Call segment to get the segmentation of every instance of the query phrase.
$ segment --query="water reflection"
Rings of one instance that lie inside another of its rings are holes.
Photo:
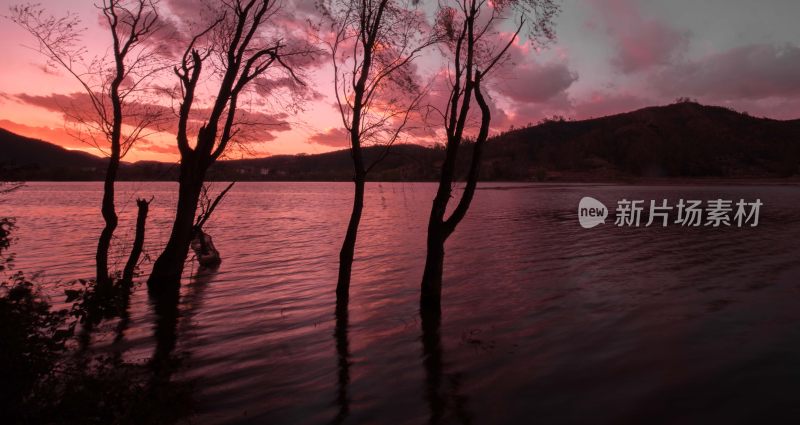
[[[198,379],[202,384],[195,423],[356,424],[486,423],[514,424],[531,417],[547,423],[581,423],[579,415],[590,412],[595,423],[620,423],[633,414],[630,409],[647,401],[688,397],[710,424],[747,416],[796,400],[800,378],[796,360],[800,355],[800,311],[796,304],[800,275],[795,248],[800,237],[800,193],[795,186],[704,187],[696,186],[486,186],[478,195],[469,214],[447,245],[442,317],[423,318],[422,327],[408,325],[410,317],[418,317],[418,284],[423,268],[426,224],[435,184],[369,184],[348,309],[330,319],[336,305],[331,283],[336,279],[338,251],[353,195],[349,184],[296,183],[244,183],[236,186],[210,226],[227,261],[218,274],[202,274],[184,282],[179,301],[149,302],[143,289],[131,294],[128,323],[119,329],[130,359],[176,357],[190,338],[191,360],[171,380]],[[103,186],[93,183],[34,183],[12,195],[8,214],[18,216],[18,270],[45,270],[52,281],[93,273],[93,258],[84,248],[91,245],[103,222],[91,223]],[[617,228],[610,224],[586,231],[577,224],[576,205],[587,194],[611,206],[619,199],[760,199],[766,203],[758,229]],[[725,386],[740,412],[726,411],[722,403],[713,404],[721,390],[688,393],[685,389],[728,372],[749,384]],[[145,253],[154,256],[167,238],[174,210],[154,208]],[[174,183],[123,183],[119,187],[131,201],[145,187],[167,206],[175,192]],[[120,240],[130,240],[123,229],[133,229],[134,210],[121,213]]]
[[[178,302],[179,304],[179,292],[177,287],[175,290],[154,292],[151,292],[149,298],[154,314],[154,326],[155,348],[150,362],[153,372],[155,381],[162,382],[168,380],[174,365],[171,357],[177,341],[177,325],[179,313]]]
[[[129,327],[131,322],[130,307],[130,300],[133,289],[133,282],[127,279],[125,279],[120,282],[120,288],[121,292],[120,299],[120,317],[114,332],[114,338],[112,343],[112,347],[116,359],[121,361],[124,349],[123,344],[125,338],[125,334]]]
[[[149,298],[154,314],[154,326],[155,348],[151,360],[151,366],[156,382],[166,382],[177,368],[179,359],[174,352],[177,344],[179,319],[185,326],[180,333],[187,335],[189,326],[194,315],[202,303],[204,293],[209,284],[213,281],[218,271],[216,268],[200,268],[197,274],[190,279],[182,302],[183,310],[179,309],[181,302],[180,288],[169,285],[168,289],[149,291]],[[190,353],[181,353],[181,356],[188,356]]]
[[[336,321],[334,335],[337,357],[337,391],[336,402],[338,409],[336,416],[331,423],[336,424],[341,424],[348,417],[350,409],[350,401],[348,393],[348,389],[350,381],[350,357],[348,331],[349,321],[348,302],[346,298],[338,297],[336,305],[335,317]]]
[[[422,335],[423,365],[425,372],[425,389],[426,401],[429,410],[428,423],[432,425],[442,423],[448,413],[452,413],[454,422],[462,424],[472,424],[472,418],[467,409],[465,397],[460,394],[461,380],[460,374],[446,374],[443,358],[443,351],[441,339],[441,314],[437,309],[429,310],[424,309],[420,311]]]
[[[78,280],[67,287],[65,291],[67,298],[67,304],[71,315],[77,319],[77,349],[75,353],[76,364],[84,373],[92,356],[92,346],[94,334],[98,332],[103,323],[117,319],[118,323],[113,333],[112,347],[118,347],[129,324],[130,318],[130,297],[133,289],[131,281],[116,280],[102,284],[98,284],[93,281]],[[121,352],[116,356],[120,358]]]
[[[183,297],[182,303],[183,309],[182,313],[183,321],[187,326],[186,331],[188,335],[188,327],[192,322],[192,320],[202,306],[205,293],[210,285],[217,278],[219,271],[219,267],[210,268],[200,267],[195,275],[190,278],[186,293]]]
[[[429,410],[428,424],[437,424],[441,421],[445,405],[445,400],[442,394],[442,372],[443,374],[441,339],[440,335],[441,313],[437,311],[422,310],[421,314],[423,355],[422,355],[425,374],[425,388],[426,400]]]

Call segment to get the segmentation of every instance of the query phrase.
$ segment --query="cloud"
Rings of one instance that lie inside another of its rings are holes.
[[[54,93],[46,96],[36,95],[30,95],[23,93],[8,96],[11,98],[27,104],[40,107],[52,112],[67,113],[71,116],[87,116],[95,113],[90,99],[87,94],[76,92],[77,93],[66,94]]]
[[[149,152],[161,154],[178,155],[179,153],[179,149],[175,143],[160,143],[147,139],[138,140],[133,149],[140,152]]]
[[[513,101],[524,103],[542,103],[562,94],[578,80],[578,73],[571,69],[569,65],[569,59],[564,49],[559,49],[556,56],[545,63],[538,62],[541,52],[531,41],[521,43],[518,37],[509,47],[505,58],[500,62],[499,67],[488,82],[496,92]],[[495,49],[503,48],[512,35],[502,33],[492,41],[499,44]]]
[[[626,74],[638,72],[655,66],[668,64],[679,53],[685,50],[688,45],[688,36],[670,27],[657,19],[642,16],[637,3],[633,0],[592,0],[596,13],[596,19],[604,23],[608,34],[614,43],[613,47],[615,54],[611,59],[611,64],[616,68]]]
[[[335,147],[349,147],[349,133],[344,128],[336,127],[313,135],[309,139],[309,141],[317,144]]]
[[[574,114],[572,101],[567,93],[563,92],[544,103],[539,103],[515,104],[511,112],[510,124],[516,127],[531,125],[547,117],[560,116],[568,118],[574,117]]]
[[[529,62],[515,67],[513,74],[515,78],[506,78],[495,84],[496,91],[514,101],[526,103],[539,103],[547,101],[568,89],[578,78],[577,74],[570,70],[566,64],[557,62],[541,65],[535,62]]]
[[[255,79],[253,83],[253,88],[256,93],[261,96],[267,101],[272,101],[285,102],[284,107],[288,109],[291,105],[302,106],[305,102],[314,101],[320,101],[326,98],[314,85],[306,83],[307,75],[302,79],[303,83],[299,83],[293,78],[287,76],[279,77],[270,76]]]
[[[66,125],[73,127],[76,131],[87,132],[95,134],[102,134],[101,128],[105,126],[100,121],[100,117],[88,94],[81,92],[68,93],[70,94],[54,93],[47,95],[29,95],[24,93],[14,94],[2,94],[3,97],[26,104],[39,107],[49,111],[62,114]],[[171,121],[173,114],[171,108],[153,103],[129,100],[123,104],[123,125],[136,127],[143,123],[148,123],[152,128],[158,124]],[[109,98],[104,96],[98,96],[100,107],[109,123],[112,119],[113,109]],[[127,135],[123,127],[123,138]]]
[[[234,130],[236,133],[234,140],[241,144],[247,144],[271,141],[277,139],[276,132],[282,132],[291,130],[291,126],[288,122],[289,115],[283,112],[277,113],[271,113],[254,110],[238,109],[236,112],[236,124]],[[201,125],[205,122],[210,111],[197,111],[196,116],[191,117],[197,126]]]
[[[653,78],[653,82],[661,93],[683,96],[703,97],[713,101],[744,99],[754,100],[772,97],[788,97],[800,95],[800,46],[789,44],[779,46],[760,44],[738,47],[673,66],[660,72]]]
[[[255,105],[241,105],[236,112],[236,131],[235,142],[243,144],[271,141],[277,139],[276,132],[282,132],[291,130],[291,126],[288,121],[289,115],[284,112],[271,113],[257,110]],[[69,94],[60,94],[56,93],[42,96],[34,96],[26,94],[3,95],[3,97],[63,114],[67,124],[79,127],[82,119],[91,122],[96,119],[96,113],[87,94],[78,92]],[[150,113],[159,113],[164,118],[147,131],[155,130],[172,134],[177,134],[177,119],[174,115],[172,108],[163,105],[132,102],[127,105],[124,114],[124,125],[136,125],[138,111],[146,111]],[[190,115],[189,124],[189,137],[195,136],[200,127],[206,123],[211,112],[211,108],[193,108]]]
[[[522,43],[518,40],[509,47],[507,58],[502,62],[497,70],[486,83],[492,94],[497,95],[488,99],[492,118],[492,131],[496,131],[514,126],[524,126],[545,116],[563,112],[564,108],[569,106],[568,91],[579,78],[578,73],[571,69],[568,56],[565,49],[559,48],[546,63],[537,62],[541,52],[530,41]],[[504,35],[499,39],[508,40],[509,35]],[[477,106],[474,111],[478,111]]]

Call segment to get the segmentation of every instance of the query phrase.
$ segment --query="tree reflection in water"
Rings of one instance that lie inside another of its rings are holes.
[[[431,310],[423,309],[420,311],[422,332],[423,364],[425,372],[425,396],[429,411],[428,424],[441,424],[450,410],[454,416],[453,423],[472,424],[472,418],[466,408],[466,397],[459,395],[461,374],[445,374],[441,338],[441,314],[439,310]]]
[[[336,403],[338,407],[338,412],[332,422],[334,424],[342,424],[349,414],[350,402],[348,392],[348,388],[350,381],[350,360],[348,330],[349,323],[348,304],[348,299],[340,297],[337,301],[335,315],[336,322],[335,326],[334,335],[337,357],[338,374]]]
[[[181,352],[179,356],[174,353],[179,335],[178,328],[179,318],[181,325],[181,334],[188,335],[192,318],[202,303],[205,290],[210,282],[216,277],[218,270],[214,268],[205,269],[201,267],[196,275],[191,278],[181,304],[180,285],[170,285],[167,289],[160,291],[149,291],[149,299],[154,312],[154,327],[155,349],[150,363],[153,373],[153,378],[155,383],[167,382],[179,364],[179,357],[184,358],[189,355],[188,351]],[[179,308],[182,304],[183,308]]]

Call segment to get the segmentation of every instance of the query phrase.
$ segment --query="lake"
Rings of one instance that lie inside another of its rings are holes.
[[[351,208],[352,185],[345,183],[237,183],[206,226],[224,260],[219,270],[193,277],[197,268],[188,266],[182,292],[176,352],[186,359],[175,379],[197,382],[195,423],[327,424],[420,424],[424,423],[505,424],[618,424],[799,423],[800,412],[800,185],[668,186],[523,184],[482,183],[465,220],[447,243],[441,326],[433,332],[422,330],[418,310],[419,287],[425,255],[425,229],[435,185],[426,183],[369,183],[356,254],[347,321],[337,321],[334,313],[338,252]],[[61,282],[92,276],[94,251],[102,223],[99,211],[102,185],[98,182],[54,183],[36,182],[9,196],[0,206],[3,216],[17,216],[16,269],[37,275],[51,294],[58,295]],[[595,197],[613,210],[619,199],[741,199],[762,201],[758,227],[616,227],[612,220],[589,230],[578,225],[578,204],[583,196]],[[168,238],[177,184],[126,181],[117,185],[121,220],[111,252],[118,268],[123,267],[133,235],[136,196],[153,197],[147,229],[145,273]],[[133,294],[132,322],[125,339],[128,359],[145,361],[153,352],[153,315],[143,286]],[[96,345],[109,343],[100,332]]]

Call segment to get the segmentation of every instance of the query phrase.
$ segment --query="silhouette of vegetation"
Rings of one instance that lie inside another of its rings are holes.
[[[96,278],[72,280],[56,303],[52,288],[14,268],[14,218],[0,218],[0,410],[4,423],[137,424],[180,422],[193,412],[193,383],[175,380],[175,374],[188,354],[178,351],[179,323],[189,319],[222,260],[204,226],[236,181],[211,199],[208,180],[353,180],[354,201],[339,255],[333,337],[336,361],[335,412],[332,423],[344,423],[351,418],[353,359],[372,352],[351,354],[349,299],[353,263],[367,180],[434,180],[437,185],[428,220],[425,263],[420,289],[422,392],[431,425],[453,419],[471,424],[458,373],[447,373],[441,309],[445,245],[469,211],[480,178],[487,180],[550,180],[584,178],[750,176],[796,176],[800,170],[800,122],[760,119],[725,108],[703,106],[684,96],[670,105],[579,122],[559,115],[493,135],[487,85],[520,35],[535,43],[554,39],[553,20],[560,10],[555,0],[440,0],[433,27],[426,26],[426,13],[416,0],[317,0],[324,22],[313,28],[330,53],[336,99],[349,149],[318,155],[297,154],[258,159],[222,161],[233,146],[246,138],[248,96],[266,96],[262,83],[278,81],[292,95],[301,95],[304,69],[318,52],[303,41],[291,40],[280,25],[278,0],[229,0],[205,3],[198,22],[175,22],[189,33],[173,71],[178,80],[174,88],[163,88],[178,104],[175,127],[179,166],[148,162],[129,164],[121,161],[136,142],[161,123],[163,108],[142,106],[148,94],[147,81],[164,68],[152,38],[162,29],[157,0],[106,0],[98,7],[111,38],[110,57],[86,61],[80,39],[82,22],[75,16],[49,17],[40,6],[15,6],[10,19],[36,37],[39,51],[83,85],[86,104],[64,111],[81,139],[109,152],[104,160],[0,131],[0,150],[7,152],[0,167],[2,178],[95,176],[104,180],[101,212],[104,222],[95,253]],[[147,280],[155,343],[151,358],[141,361],[127,360],[123,343],[131,320],[131,299],[141,285],[136,276],[145,245],[147,220],[152,199],[138,199],[135,237],[123,271],[109,270],[109,247],[118,224],[114,183],[121,178],[172,178],[180,184],[170,235]],[[427,89],[419,80],[413,61],[436,43],[447,58],[447,101],[439,112],[444,142],[428,147],[400,143],[421,117],[419,106]],[[194,250],[202,269],[182,297],[179,286],[190,249]],[[461,344],[482,351],[495,349],[494,340],[483,341],[476,330],[462,332]],[[97,350],[104,326],[114,325],[112,346]],[[22,188],[21,183],[2,181],[0,196]],[[455,188],[459,180],[466,181],[459,197]],[[549,342],[548,334],[532,336]]]
[[[150,204],[154,198],[147,200],[141,198],[136,200],[138,209],[135,231],[135,237],[128,260],[123,270],[122,278],[123,282],[132,282],[135,270],[138,265],[140,256],[141,256],[144,244],[146,222]]]
[[[203,231],[203,226],[209,218],[220,202],[231,189],[236,182],[232,182],[216,196],[216,198],[212,201],[208,194],[209,189],[208,185],[204,185],[199,203],[199,207],[200,211],[194,224],[193,237],[191,246],[200,265],[205,268],[215,268],[219,266],[221,262],[221,256],[214,246],[212,240],[211,236]]]
[[[91,351],[91,334],[101,322],[119,319],[114,342],[122,341],[127,324],[130,295],[135,288],[132,282],[134,267],[126,267],[127,280],[113,279],[108,284],[98,285],[93,281],[77,280],[64,290],[65,298],[61,308],[55,308],[39,283],[14,268],[14,255],[11,251],[15,222],[14,218],[0,218],[0,382],[0,409],[3,413],[3,422],[11,424],[45,423],[84,424],[152,424],[173,423],[189,415],[192,409],[191,397],[192,384],[152,379],[152,369],[146,364],[124,360],[121,350],[111,354]],[[140,199],[136,242],[127,265],[136,264],[142,248],[148,201]],[[16,184],[3,187],[20,187]]]
[[[10,19],[30,33],[38,41],[38,50],[53,64],[68,72],[84,88],[87,106],[77,101],[63,109],[67,120],[75,125],[75,137],[97,148],[108,155],[101,210],[105,225],[98,240],[96,255],[96,281],[101,284],[109,283],[108,253],[118,221],[115,206],[115,184],[121,160],[138,140],[146,136],[146,129],[151,128],[163,118],[159,108],[145,105],[141,100],[148,96],[145,86],[148,80],[159,71],[158,50],[148,41],[162,29],[155,0],[105,0],[99,7],[111,38],[110,58],[85,59],[88,52],[80,40],[84,29],[78,15],[69,14],[60,18],[48,16],[40,5],[12,6]]]
[[[338,298],[348,298],[357,235],[363,209],[365,184],[369,172],[388,155],[389,149],[406,129],[412,114],[418,107],[423,91],[414,74],[412,63],[425,49],[436,41],[435,35],[420,31],[424,23],[415,2],[399,0],[321,0],[319,5],[327,21],[322,29],[333,34],[331,40],[321,37],[329,49],[334,73],[334,88],[338,109],[349,141],[353,172],[354,198],[352,211],[340,252],[339,269],[336,293]],[[364,148],[368,146],[382,146],[381,153],[370,162],[365,159]]]
[[[3,217],[0,221],[0,290],[0,380],[3,384],[0,388],[0,408],[3,412],[3,416],[12,423],[22,422],[26,411],[25,407],[33,392],[39,388],[44,380],[51,378],[55,364],[65,350],[65,345],[70,335],[69,331],[62,329],[67,316],[67,310],[52,312],[49,304],[37,285],[29,280],[20,272],[12,273],[13,257],[7,252],[11,245],[11,233],[14,227],[14,220]]]
[[[486,0],[470,0],[463,2],[454,2],[453,6],[443,3],[438,13],[436,25],[446,37],[444,45],[452,58],[452,63],[448,65],[450,89],[447,105],[440,112],[446,135],[445,158],[442,164],[437,192],[432,204],[427,235],[427,255],[422,279],[420,300],[421,308],[438,311],[440,304],[445,242],[465,216],[473,198],[479,176],[484,146],[488,138],[491,119],[491,112],[481,85],[484,78],[504,59],[509,48],[526,27],[529,39],[553,40],[553,19],[560,9],[554,0],[529,0],[505,1],[497,3]],[[445,217],[448,205],[452,196],[459,150],[466,138],[470,106],[474,100],[480,108],[480,124],[472,149],[470,163],[465,186],[456,206],[449,217]],[[502,34],[496,26],[506,20],[510,15],[519,21],[512,36],[502,40]],[[501,37],[499,47],[494,47],[497,43],[497,37]]]
[[[128,300],[132,285],[115,279],[110,285],[94,285],[82,280],[76,283],[77,289],[66,289],[66,303],[72,306],[56,310],[37,283],[20,272],[12,272],[13,257],[9,252],[14,221],[4,217],[0,222],[0,361],[0,406],[5,424],[43,423],[86,424],[152,424],[175,423],[192,412],[192,383],[178,383],[167,380],[153,381],[152,368],[147,364],[125,361],[121,355],[93,354],[88,351],[88,338],[80,340],[102,321],[127,316]]]
[[[273,0],[238,0],[230,2],[209,3],[207,12],[213,16],[212,21],[196,32],[187,45],[174,72],[179,80],[179,104],[177,131],[177,145],[180,153],[179,190],[177,206],[171,233],[164,249],[155,262],[148,283],[150,290],[175,291],[178,286],[193,235],[193,226],[199,199],[208,169],[224,154],[228,145],[234,143],[241,128],[237,126],[237,113],[241,107],[240,102],[257,79],[287,77],[295,84],[303,85],[294,70],[300,66],[292,63],[293,57],[309,56],[314,51],[304,46],[288,46],[282,35],[268,32],[280,9],[280,3]],[[197,131],[196,144],[190,146],[190,120],[193,116],[198,85],[216,84],[216,90],[202,126]]]

